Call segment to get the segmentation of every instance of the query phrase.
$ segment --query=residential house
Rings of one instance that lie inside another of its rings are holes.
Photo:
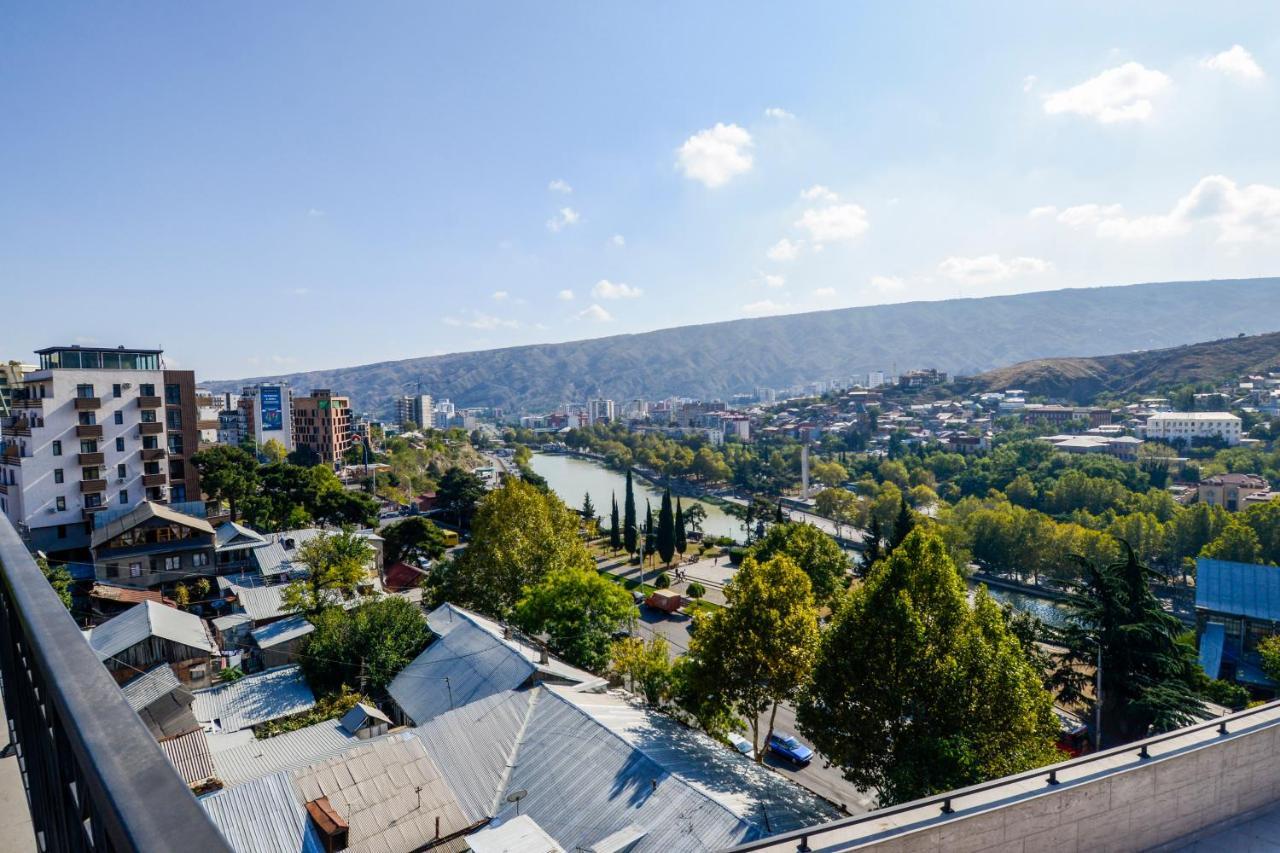
[[[214,553],[215,531],[208,521],[153,501],[143,501],[130,511],[101,525],[92,533],[91,544],[95,573],[99,580],[123,586],[151,588],[214,573]]]
[[[1208,477],[1200,481],[1197,487],[1197,495],[1199,502],[1214,506],[1221,506],[1233,513],[1247,507],[1249,501],[1271,500],[1270,482],[1264,478],[1255,474],[1235,473],[1225,473]]]
[[[219,651],[204,622],[198,616],[150,601],[145,601],[85,633],[86,640],[119,683],[123,683],[161,663],[170,664],[181,683],[192,686],[202,686],[211,683]]]

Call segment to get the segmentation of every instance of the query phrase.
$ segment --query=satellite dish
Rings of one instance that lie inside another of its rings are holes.
[[[519,789],[507,795],[506,801],[512,803],[517,803],[527,795],[527,790],[523,789]]]

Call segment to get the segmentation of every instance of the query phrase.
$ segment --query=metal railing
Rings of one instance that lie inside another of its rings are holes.
[[[227,851],[231,850],[92,650],[7,519],[0,514],[0,675],[10,737],[17,751],[38,844],[43,851]]]
[[[1028,781],[1041,780],[1047,787],[1062,784],[1058,774],[1119,756],[1130,755],[1141,761],[1152,760],[1150,748],[1159,744],[1181,739],[1197,733],[1214,729],[1219,737],[1249,731],[1249,726],[1239,724],[1259,714],[1275,712],[1280,706],[1279,700],[1250,709],[1051,765],[842,819],[760,839],[733,847],[726,853],[744,853],[766,849],[793,842],[798,853],[811,850],[810,841],[816,841],[824,835],[883,820],[888,817],[926,808],[937,808],[940,816],[955,813],[954,801]],[[1280,725],[1280,718],[1263,722],[1262,727]],[[1198,741],[1193,745],[1204,745],[1210,742]]]

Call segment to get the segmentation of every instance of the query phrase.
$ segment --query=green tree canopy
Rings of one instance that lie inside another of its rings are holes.
[[[763,562],[747,557],[725,590],[727,606],[714,612],[702,622],[690,642],[688,682],[693,708],[727,708],[746,720],[752,734],[756,761],[760,762],[773,727],[778,704],[793,699],[810,675],[819,641],[816,613],[809,578],[789,557],[779,554]]]
[[[675,530],[675,549],[679,554],[684,555],[688,548],[688,544],[685,518],[680,498],[677,496],[674,522]]]
[[[654,636],[648,642],[636,637],[628,637],[614,643],[611,652],[611,670],[625,679],[628,688],[632,693],[640,692],[649,705],[659,705],[671,694],[672,668],[667,641],[662,636]]]
[[[1002,611],[981,588],[970,606],[962,576],[950,559],[944,541],[930,528],[917,528],[888,557],[872,566],[864,584],[849,593],[824,635],[812,682],[798,706],[799,729],[861,790],[877,789],[881,805],[906,801],[1049,763],[1059,756],[1054,746],[1058,729],[1050,695],[1005,621]]]
[[[211,500],[228,502],[232,521],[238,520],[240,503],[258,491],[258,463],[253,455],[240,448],[227,445],[216,445],[193,454],[191,460],[199,473],[201,489]]]
[[[441,558],[447,549],[443,531],[430,520],[422,516],[414,516],[388,525],[379,532],[384,540],[384,564],[389,566],[402,561],[420,564]]]
[[[348,530],[342,530],[335,533],[323,533],[303,543],[297,550],[297,560],[308,567],[307,576],[290,584],[283,593],[283,608],[291,612],[312,615],[339,604],[356,592],[357,586],[369,578],[368,565],[375,555],[374,550],[365,539]]]
[[[622,532],[620,528],[621,525],[618,506],[615,493],[612,499],[609,540],[610,549],[615,553],[622,548]]]
[[[767,561],[778,555],[783,555],[791,559],[809,578],[814,599],[820,604],[828,601],[845,586],[845,577],[849,568],[849,560],[834,539],[810,523],[785,522],[772,525],[763,537],[752,546],[749,553],[758,561]]]
[[[468,528],[479,502],[485,497],[486,491],[483,481],[476,475],[459,467],[452,467],[445,472],[437,489],[437,495],[440,506],[447,512],[451,514],[460,528]]]
[[[655,541],[656,549],[664,564],[670,565],[676,551],[676,540],[675,523],[670,491],[668,488],[663,494],[658,517]]]
[[[333,607],[310,618],[316,629],[305,640],[302,647],[302,665],[310,683],[320,692],[336,691],[343,685],[365,692],[381,690],[426,647],[431,635],[421,611],[406,599],[390,596],[367,602],[350,611]]]
[[[638,545],[637,515],[633,487],[633,479],[632,470],[628,468],[626,474],[626,482],[624,498],[624,511],[623,530],[625,550],[630,554],[636,553]]]
[[[609,663],[612,635],[639,615],[628,591],[591,569],[575,566],[565,566],[551,570],[542,580],[526,589],[515,610],[517,623],[527,631],[549,635],[548,644],[552,650],[572,664],[593,671],[601,671]]]

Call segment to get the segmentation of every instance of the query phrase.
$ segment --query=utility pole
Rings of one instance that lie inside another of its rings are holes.
[[[1102,652],[1102,646],[1100,638],[1095,639],[1097,646],[1095,689],[1095,752],[1101,751],[1102,726],[1102,673],[1103,669]]]

